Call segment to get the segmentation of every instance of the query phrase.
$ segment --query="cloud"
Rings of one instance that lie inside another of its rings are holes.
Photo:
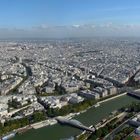
[[[85,37],[104,36],[140,36],[140,25],[138,24],[115,24],[111,22],[108,22],[108,23],[97,25],[99,24],[91,24],[79,25],[77,24],[69,26],[49,26],[45,24],[43,24],[39,26],[35,26],[32,28],[25,29],[11,28],[0,28],[0,38],[40,38],[56,38],[75,37]]]
[[[78,28],[82,25],[74,24],[76,25],[72,25],[73,27]]]
[[[38,29],[43,30],[48,28],[50,27],[46,24],[42,24],[38,26],[34,26],[32,27],[34,30]]]

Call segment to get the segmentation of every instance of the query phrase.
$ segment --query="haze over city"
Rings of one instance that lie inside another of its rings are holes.
[[[68,0],[70,1],[64,0],[28,0],[30,1],[24,0],[1,0],[0,5],[0,38],[12,38],[33,37],[54,38],[77,37],[82,37],[105,36],[140,36],[140,1],[138,0],[106,0]]]

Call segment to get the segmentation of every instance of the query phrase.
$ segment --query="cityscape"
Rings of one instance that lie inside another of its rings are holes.
[[[0,140],[93,140],[140,140],[140,19],[140,2],[137,0],[132,1],[130,0],[117,1],[109,0],[104,1],[102,0],[89,0],[85,1],[81,0],[72,1],[60,0],[61,1],[53,0],[20,0],[22,1],[14,0],[10,1],[6,0],[0,2]]]
[[[8,134],[1,139],[17,134],[18,139],[22,138],[23,133],[34,129],[38,130],[43,127],[54,126],[59,122],[61,128],[66,125],[79,129],[86,130],[81,133],[77,133],[76,138],[81,140],[84,136],[90,139],[97,137],[104,137],[106,139],[117,139],[120,133],[126,132],[133,136],[138,135],[139,131],[139,115],[138,111],[140,104],[139,105],[140,92],[139,88],[140,80],[140,56],[139,54],[140,48],[138,39],[102,38],[104,39],[87,39],[47,40],[21,40],[16,41],[2,40],[0,44],[0,49],[1,57],[0,61],[1,67],[1,75],[0,79],[1,83],[0,91],[1,95],[0,109],[1,131],[1,135]],[[97,124],[92,124],[92,120],[89,129],[89,124],[84,124],[74,117],[82,115],[92,108],[93,112],[105,103],[123,98],[127,98],[128,102],[123,107],[123,102],[119,108],[109,112],[107,116],[102,118]],[[124,138],[126,134],[125,133],[121,136]],[[120,132],[115,132],[119,130],[120,128]]]

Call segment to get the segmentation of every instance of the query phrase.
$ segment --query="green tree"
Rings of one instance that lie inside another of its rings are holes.
[[[121,137],[118,135],[117,134],[114,138],[114,140],[121,140]]]
[[[46,117],[44,113],[45,112],[35,112],[32,117],[33,117],[33,121],[36,122],[41,121],[46,119]]]
[[[102,130],[102,135],[103,137],[107,135],[108,133],[108,128],[106,126],[100,130]]]
[[[102,135],[102,130],[100,129],[99,129],[96,131],[96,135],[99,139]]]
[[[89,139],[90,140],[96,140],[97,138],[98,137],[94,134],[93,133]]]

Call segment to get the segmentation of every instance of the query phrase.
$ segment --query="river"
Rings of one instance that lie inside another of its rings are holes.
[[[132,103],[133,102],[140,102],[140,100],[137,99],[129,96],[128,95],[124,95],[124,96],[119,97],[106,102],[101,104],[100,106],[96,108],[92,108],[85,112],[73,118],[78,120],[82,123],[88,126],[93,125],[94,125],[100,121],[104,118],[108,116],[111,112],[120,108],[124,106]],[[69,138],[70,136],[74,136],[82,132],[81,130],[71,127],[67,126],[63,126],[59,124],[56,124],[56,125],[45,127],[35,130],[34,129],[30,130],[24,134],[18,135],[11,140],[62,140],[65,138]]]

